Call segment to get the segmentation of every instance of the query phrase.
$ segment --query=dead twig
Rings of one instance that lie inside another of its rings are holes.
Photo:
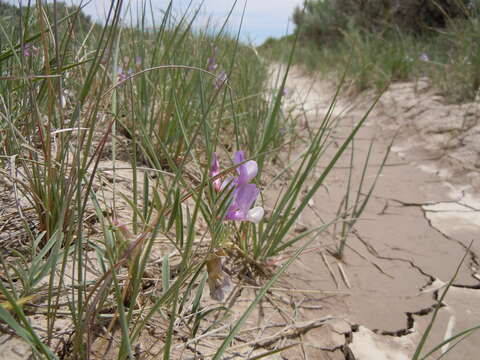
[[[341,275],[344,282],[349,289],[351,288],[351,285],[348,278],[346,273],[341,263],[337,263],[337,265],[339,269]]]
[[[283,329],[275,334],[264,338],[259,340],[256,340],[235,346],[229,348],[229,351],[234,351],[241,348],[248,346],[256,348],[267,347],[283,339],[290,339],[298,337],[303,334],[307,333],[309,330],[323,326],[327,321],[332,319],[332,315],[327,315],[327,316],[313,320],[294,323],[287,326]],[[207,356],[214,355],[212,354]]]
[[[323,261],[329,272],[337,288],[339,288],[339,284],[336,278],[332,268],[331,267],[323,251],[320,251],[321,256]]]

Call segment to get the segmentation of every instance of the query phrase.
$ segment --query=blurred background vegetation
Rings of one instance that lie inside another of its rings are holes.
[[[341,39],[347,29],[354,28],[373,33],[383,33],[392,29],[413,35],[419,36],[431,33],[431,30],[445,28],[451,20],[456,19],[464,20],[469,17],[478,15],[476,2],[467,0],[359,0],[316,0],[314,1],[305,1],[304,8],[296,8],[293,17],[294,24],[300,29],[303,38],[323,43],[327,43]]]
[[[22,9],[16,6],[0,1],[0,23],[3,29],[0,33],[0,48],[8,48],[8,39],[18,39],[21,34],[21,29],[25,29],[21,25],[20,19],[25,16],[25,20],[33,15],[33,8],[25,7]],[[93,24],[92,19],[87,15],[74,6],[69,6],[62,2],[58,2],[54,8],[54,3],[46,4],[45,7],[47,9],[46,14],[50,23],[55,23],[54,17],[56,17],[59,21],[71,14],[75,14],[74,19],[70,20],[70,24],[73,24],[74,28],[77,32],[82,31],[88,31]],[[60,33],[65,33],[66,27],[66,23],[60,23]],[[29,35],[30,34],[23,34],[24,38]]]
[[[392,81],[410,80],[422,76],[428,76],[447,99],[453,102],[464,102],[474,100],[480,87],[480,37],[479,18],[480,2],[475,0],[308,0],[294,11],[293,20],[296,27],[295,34],[279,39],[269,39],[262,45],[262,49],[278,58],[282,54],[285,43],[291,43],[298,32],[300,47],[296,54],[296,61],[304,65],[309,70],[322,71],[326,74],[340,74],[347,68],[357,91],[372,87],[382,89]]]

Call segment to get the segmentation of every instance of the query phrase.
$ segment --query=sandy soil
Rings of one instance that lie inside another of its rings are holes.
[[[329,314],[335,324],[342,323],[341,330],[336,326],[325,326],[309,331],[302,340],[302,351],[292,350],[282,358],[381,360],[386,359],[410,359],[419,340],[430,319],[439,293],[455,272],[471,241],[475,240],[458,275],[444,301],[431,335],[424,350],[428,350],[446,338],[480,323],[480,311],[478,307],[480,283],[478,255],[480,247],[477,237],[480,227],[480,202],[478,196],[479,135],[478,104],[447,105],[430,88],[427,80],[422,79],[418,83],[394,83],[383,95],[355,140],[354,178],[357,182],[372,138],[376,139],[366,179],[372,181],[392,138],[396,134],[390,155],[367,208],[349,236],[344,257],[340,260],[330,255],[327,249],[335,247],[336,233],[329,239],[323,236],[318,239],[317,248],[304,254],[291,268],[285,281],[296,289],[308,289],[303,296],[322,308],[302,313],[305,319]],[[335,84],[305,74],[294,68],[287,82],[289,94],[287,107],[302,104],[311,127],[318,124],[333,98]],[[309,227],[318,226],[319,222],[334,218],[337,210],[328,204],[339,204],[345,193],[350,155],[345,154],[337,167],[327,179],[325,189],[317,194],[310,209],[302,217],[302,223]],[[365,93],[355,98],[340,95],[335,113],[339,115],[339,124],[335,134],[340,144],[372,104],[375,95]],[[476,333],[465,340],[452,351],[445,354],[444,359],[476,359],[480,333]],[[327,290],[333,293],[311,297],[313,293]],[[447,351],[449,347],[444,347],[436,355]]]

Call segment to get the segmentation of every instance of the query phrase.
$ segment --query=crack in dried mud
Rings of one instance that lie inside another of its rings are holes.
[[[471,249],[461,241],[456,239],[442,231],[442,230],[433,225],[432,220],[426,215],[429,213],[441,213],[447,211],[429,210],[425,209],[425,206],[431,206],[445,204],[456,204],[472,210],[471,212],[480,212],[480,210],[467,204],[462,203],[461,200],[465,197],[465,193],[462,190],[462,196],[460,199],[448,201],[422,202],[406,202],[398,199],[373,196],[378,199],[382,199],[387,201],[386,205],[379,214],[383,216],[388,208],[388,201],[392,201],[397,203],[404,207],[416,207],[420,209],[429,227],[441,235],[445,239],[459,245],[466,251],[468,251],[470,259],[470,265],[480,266],[479,256]],[[453,284],[453,286],[476,289],[480,288],[480,284],[472,286],[457,284]],[[475,271],[472,270],[471,276],[478,280],[474,275]],[[431,275],[425,273],[419,269],[423,275],[427,275],[431,277]],[[458,211],[449,211],[447,212],[462,213]],[[398,258],[393,258],[389,260],[401,260]],[[412,262],[411,266],[415,266]]]
[[[454,238],[444,232],[440,229],[433,225],[432,220],[428,218],[427,213],[431,211],[427,210],[422,206],[422,211],[425,219],[430,227],[431,228],[437,232],[444,238],[449,241],[453,242],[459,245],[464,248],[465,251],[467,251],[470,257],[470,265],[475,264],[473,265],[479,266],[480,264],[479,265],[478,255],[470,248],[461,241]],[[457,286],[454,283],[453,286]],[[473,278],[473,274],[471,274],[472,276]]]
[[[391,331],[379,329],[373,329],[372,331],[376,334],[384,336],[402,337],[413,333],[415,325],[415,317],[426,316],[432,313],[438,306],[443,307],[447,305],[445,303],[439,304],[439,290],[434,290],[432,297],[434,302],[431,306],[412,312],[406,312],[406,327]],[[428,278],[427,283],[418,290],[422,291],[433,283],[436,279],[433,275],[429,274],[411,260],[398,257],[390,257],[381,255],[378,251],[361,236],[358,231],[354,229],[353,233],[356,237],[365,247],[370,254],[379,259],[394,261],[399,261],[407,263],[422,275]],[[466,251],[468,250],[472,262],[478,265],[478,257],[474,252],[459,241],[452,238],[435,227],[427,217],[426,214],[427,210],[423,209],[423,204],[419,203],[407,203],[394,199],[388,199],[402,203],[402,206],[413,206],[420,207],[429,226],[440,234],[446,239],[461,245]],[[473,290],[480,290],[480,283],[476,285],[471,285],[455,284],[455,283],[450,286],[460,288],[465,288]],[[345,356],[345,360],[356,359],[350,350],[349,356]],[[350,342],[346,341],[343,348],[348,348]],[[352,333],[354,331],[352,325]],[[343,355],[347,354],[345,351]]]
[[[413,268],[418,271],[421,275],[429,278],[429,282],[423,287],[420,290],[429,285],[431,285],[436,278],[432,275],[426,272],[419,266],[414,263],[413,260],[397,257],[391,257],[380,255],[376,249],[364,239],[361,236],[357,230],[354,230],[353,233],[357,238],[366,248],[370,254],[379,259],[393,261],[399,261],[407,263]]]

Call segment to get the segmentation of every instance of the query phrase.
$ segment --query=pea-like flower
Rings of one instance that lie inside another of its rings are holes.
[[[259,206],[252,208],[260,192],[256,185],[250,182],[258,174],[258,165],[254,160],[245,161],[244,151],[237,151],[234,155],[234,163],[238,165],[236,169],[238,176],[235,178],[230,176],[221,183],[218,178],[213,181],[214,188],[219,192],[229,187],[233,187],[231,198],[231,202],[227,210],[225,220],[244,221],[249,221],[258,224],[264,215],[264,209]],[[210,173],[212,177],[220,174],[218,160],[214,153]]]
[[[249,182],[257,175],[258,171],[258,166],[255,160],[250,160],[245,162],[245,158],[244,151],[239,150],[234,155],[234,162],[236,165],[240,164],[242,165],[237,166],[237,170],[238,176],[237,180],[239,185],[247,184]]]
[[[212,178],[218,176],[220,173],[219,164],[218,159],[216,154],[214,153],[212,156],[212,161],[210,171],[210,175]],[[215,190],[217,191],[221,191],[222,183],[220,178],[217,178],[212,181]]]
[[[429,62],[430,59],[429,58],[428,54],[424,53],[423,53],[419,56],[419,60],[423,62]]]
[[[216,62],[216,52],[217,48],[218,47],[214,46],[212,48],[212,53],[211,57],[208,58],[207,65],[207,70],[211,72],[216,70],[218,66],[218,65]]]
[[[229,220],[244,221],[248,221],[256,223],[259,223],[263,217],[264,211],[262,207],[257,207],[251,208],[260,192],[255,184],[245,184],[243,185],[237,185],[237,186],[233,193],[233,199],[226,213],[225,219]]]
[[[121,67],[118,67],[117,70],[118,81],[124,81],[133,74],[133,71],[130,69],[126,70]]]
[[[216,77],[214,80],[214,88],[218,90],[219,89],[223,86],[223,84],[227,82],[228,79],[227,74],[225,71],[226,70],[222,70]]]
[[[22,46],[22,55],[25,57],[29,57],[34,53],[38,52],[38,48],[37,48],[30,43],[27,43]]]

